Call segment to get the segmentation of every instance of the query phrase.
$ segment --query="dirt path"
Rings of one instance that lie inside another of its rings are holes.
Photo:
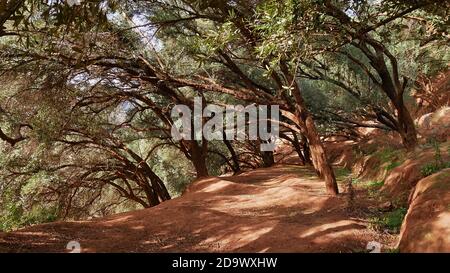
[[[345,194],[335,197],[330,197],[325,194],[323,182],[316,178],[313,172],[303,167],[283,165],[271,168],[260,169],[232,177],[209,178],[192,184],[183,196],[164,203],[154,208],[126,213],[90,221],[76,222],[60,222],[35,226],[11,233],[0,235],[0,252],[65,252],[67,243],[74,240],[80,242],[83,252],[348,252],[363,251],[370,240],[383,240],[380,235],[368,229],[366,221],[352,217],[346,207]]]

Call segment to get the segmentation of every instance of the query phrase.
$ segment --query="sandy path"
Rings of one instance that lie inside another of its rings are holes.
[[[351,252],[364,250],[367,242],[375,239],[378,235],[366,228],[367,223],[350,217],[345,207],[345,195],[330,197],[325,194],[324,183],[315,177],[314,173],[303,167],[284,165],[265,169],[260,169],[232,177],[210,178],[193,183],[184,195],[153,208],[126,213],[90,221],[76,222],[60,222],[35,226],[11,233],[0,235],[0,252],[65,252],[67,243],[72,240],[80,242],[83,252],[331,252]]]

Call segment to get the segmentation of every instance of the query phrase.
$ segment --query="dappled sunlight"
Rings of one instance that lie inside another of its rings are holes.
[[[141,225],[139,226],[135,226],[131,227],[131,229],[136,230],[144,230],[145,228],[145,226]]]
[[[218,181],[217,183],[215,180],[213,184],[206,187],[201,190],[204,192],[214,192],[225,188],[226,187],[231,185],[231,183],[227,183],[226,181]]]
[[[280,167],[258,170],[236,176],[224,178],[208,178],[195,182],[184,196],[166,202],[155,208],[116,215],[108,218],[71,224],[85,231],[83,241],[87,246],[82,250],[102,252],[114,246],[115,251],[183,251],[243,251],[247,250],[264,251],[273,251],[278,248],[271,247],[279,241],[283,245],[292,243],[292,238],[300,237],[305,231],[306,225],[311,225],[314,215],[332,205],[326,203],[332,200],[324,194],[323,182],[318,179],[305,179],[300,175],[312,173],[307,168]],[[72,234],[70,238],[77,237],[78,232],[72,232],[70,227],[59,226],[59,233]],[[290,231],[280,234],[275,230],[281,227]]]
[[[265,234],[269,233],[273,229],[273,225],[270,225],[270,223],[260,224],[255,226],[247,227],[241,227],[233,230],[233,232],[227,232],[227,230],[224,230],[223,234],[217,235],[219,236],[210,237],[201,243],[206,245],[214,243],[218,243],[221,247],[229,249],[238,248],[242,247],[255,241]]]
[[[308,177],[314,173],[305,167],[278,166],[231,177],[209,178],[195,182],[184,195],[150,209],[145,209],[80,223],[62,224],[54,227],[51,231],[61,235],[54,242],[62,245],[75,238],[82,242],[83,251],[90,252],[206,252],[278,252],[289,251],[308,252],[313,250],[322,251],[329,249],[340,249],[350,251],[364,247],[366,241],[359,238],[360,230],[366,230],[366,223],[355,219],[349,219],[340,196],[332,197],[326,194],[321,179]],[[36,247],[64,250],[49,244]],[[366,237],[371,233],[365,232]]]
[[[236,0],[230,1],[180,0],[125,1],[107,0],[0,0],[0,252],[68,252],[67,244],[86,252],[363,252],[368,241],[374,240],[390,247],[399,239],[399,251],[450,251],[449,185],[450,149],[450,72],[448,62],[448,6],[437,0],[396,1]]]
[[[312,236],[321,237],[320,235],[323,234],[327,234],[333,236],[339,236],[338,231],[345,231],[345,228],[350,226],[352,227],[365,228],[365,226],[361,225],[357,225],[353,222],[346,220],[342,220],[340,221],[334,222],[312,227],[305,232],[300,235],[300,238],[304,238]],[[331,234],[330,230],[334,230]]]
[[[125,215],[123,216],[115,217],[115,218],[104,222],[104,224],[109,225],[113,225],[118,223],[127,221],[131,219],[133,217],[129,215]]]

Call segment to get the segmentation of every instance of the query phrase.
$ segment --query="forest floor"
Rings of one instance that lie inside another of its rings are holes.
[[[387,250],[394,247],[396,237],[383,232],[378,232],[370,228],[370,209],[376,209],[377,204],[373,204],[365,191],[356,189],[356,194],[352,203],[347,192],[333,198],[326,194],[324,182],[318,179],[312,170],[302,166],[286,164],[247,172],[236,176],[220,177],[213,177],[194,182],[181,197],[165,202],[154,208],[140,210],[87,221],[69,222],[58,222],[38,225],[13,232],[0,234],[0,252],[67,252],[66,246],[70,240],[80,242],[82,252],[364,252],[369,241],[379,241]],[[341,178],[340,184],[341,192],[345,185]]]

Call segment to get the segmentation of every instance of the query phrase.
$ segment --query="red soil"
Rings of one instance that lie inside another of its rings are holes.
[[[81,244],[82,252],[346,252],[363,251],[369,241],[382,241],[384,237],[367,228],[366,220],[351,217],[352,213],[346,208],[346,195],[331,197],[326,195],[324,182],[317,179],[312,170],[296,166],[283,165],[271,168],[260,169],[231,177],[210,178],[198,181],[191,185],[183,196],[164,203],[154,208],[125,213],[90,221],[72,222],[60,222],[34,226],[14,232],[0,234],[0,252],[66,252],[66,246],[69,241],[76,240]]]

